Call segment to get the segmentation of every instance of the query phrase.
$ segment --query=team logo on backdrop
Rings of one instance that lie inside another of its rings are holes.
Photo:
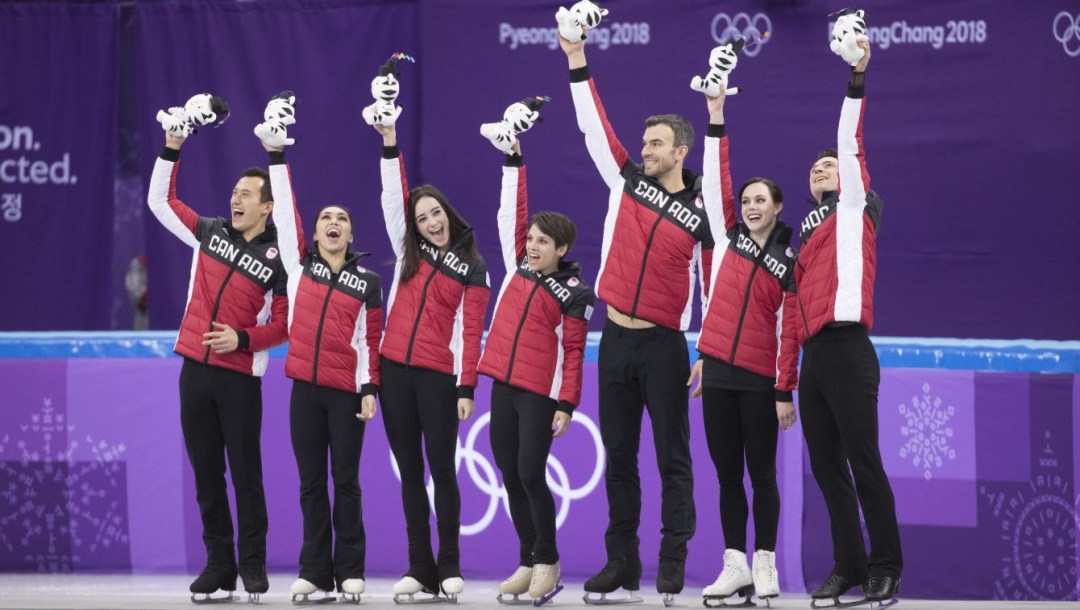
[[[1053,34],[1056,40],[1062,44],[1066,54],[1072,57],[1080,56],[1080,13],[1073,15],[1067,12],[1063,11],[1056,15],[1053,22]]]
[[[1080,495],[1074,496],[1058,459],[1059,452],[1068,455],[1069,449],[1047,429],[1044,434],[1045,446],[1039,447],[1033,442],[1031,459],[1036,473],[1030,483],[1010,487],[1000,484],[986,483],[979,486],[979,494],[988,504],[991,514],[1000,521],[1001,540],[1006,541],[1002,550],[1001,571],[994,585],[994,598],[1001,600],[1027,600],[1070,601],[1080,599],[1080,584],[1075,567],[1076,563],[1077,535],[1080,528],[1078,513]]]
[[[460,529],[461,535],[475,535],[484,532],[493,521],[501,504],[506,517],[510,518],[508,495],[501,483],[497,469],[491,460],[476,448],[477,439],[490,421],[490,411],[479,416],[468,431],[464,445],[458,440],[455,462],[455,473],[459,474],[464,463],[468,479],[483,494],[487,495],[487,505],[482,516],[472,523],[465,523],[464,516]],[[561,527],[567,519],[572,502],[586,497],[594,491],[602,478],[605,462],[605,456],[599,429],[590,417],[583,413],[574,413],[573,423],[567,438],[581,438],[581,432],[575,433],[575,429],[583,431],[591,443],[589,455],[583,456],[586,462],[591,455],[595,462],[588,480],[578,486],[574,486],[567,471],[553,449],[547,460],[547,481],[558,506],[556,518],[556,528]],[[431,507],[434,512],[434,484],[429,474],[425,483]],[[458,475],[464,498],[470,495],[466,488],[466,478]],[[391,453],[391,466],[396,477],[401,480],[399,468]],[[560,445],[570,445],[565,440]]]
[[[725,13],[719,13],[714,16],[711,25],[711,33],[714,40],[717,44],[721,44],[735,37],[740,36],[749,42],[759,40],[757,44],[744,47],[742,53],[750,57],[756,56],[771,38],[762,38],[765,33],[773,31],[771,21],[765,13],[758,13],[751,15],[741,12],[732,17]]]

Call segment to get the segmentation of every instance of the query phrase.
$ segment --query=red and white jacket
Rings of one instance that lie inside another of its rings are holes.
[[[692,172],[684,171],[683,181],[689,187],[677,193],[669,192],[634,163],[613,132],[587,66],[570,71],[571,90],[579,128],[584,134],[588,151],[610,191],[602,245],[600,272],[597,281],[597,291],[600,298],[621,313],[671,329],[687,330],[691,316],[691,300],[696,273],[701,279],[703,295],[707,294],[707,282],[710,276],[713,239],[699,192],[698,179]]]
[[[559,401],[558,410],[572,413],[580,401],[584,350],[595,297],[591,288],[580,280],[580,268],[577,263],[563,262],[555,273],[545,276],[532,271],[527,266],[525,249],[528,227],[528,209],[525,168],[520,156],[508,156],[504,167],[498,219],[501,246],[506,273],[499,295],[494,316],[479,365],[479,372],[508,385]]]
[[[712,287],[723,287],[707,300],[697,348],[701,353],[760,375],[776,379],[777,400],[790,401],[797,382],[798,349],[795,311],[797,307],[794,274],[794,253],[790,246],[791,228],[778,220],[763,249],[754,242],[746,225],[738,221],[729,164],[729,145],[723,125],[710,124],[705,142],[702,194],[717,246],[714,252]]]
[[[821,201],[802,222],[800,237],[800,252],[796,265],[799,311],[798,338],[801,346],[831,322],[854,322],[871,329],[873,318],[873,295],[876,266],[876,237],[880,223],[883,202],[870,188],[870,178],[866,168],[862,135],[862,120],[865,107],[865,86],[849,85],[847,95],[843,103],[838,132],[838,165],[840,192],[823,193]]]
[[[380,365],[379,350],[382,334],[382,307],[381,282],[378,275],[360,266],[359,261],[368,253],[349,252],[341,270],[335,274],[328,263],[320,256],[317,247],[309,248],[306,243],[301,221],[296,209],[289,168],[282,153],[271,153],[270,173],[275,202],[273,219],[278,231],[281,259],[288,276],[289,324],[289,346],[285,369],[287,377],[316,385],[364,395],[373,395],[378,391]]]
[[[286,274],[279,258],[276,229],[272,225],[249,242],[222,217],[201,217],[178,198],[176,192],[179,151],[165,147],[157,160],[150,181],[148,204],[155,217],[171,232],[194,250],[187,302],[174,350],[179,355],[201,363],[255,376],[263,376],[268,362],[268,349],[287,340]],[[212,322],[225,323],[237,331],[239,347],[231,352],[219,355],[203,344],[203,335],[213,329]]]
[[[381,350],[381,355],[398,364],[419,367],[457,376],[459,397],[472,398],[477,381],[476,369],[490,289],[486,264],[481,255],[469,263],[461,259],[462,235],[443,256],[437,248],[421,239],[422,259],[418,272],[406,282],[401,282],[400,273],[404,260],[404,236],[414,225],[407,217],[409,191],[402,156],[396,147],[384,147],[381,164],[382,206],[388,233],[397,261],[388,301],[388,317]]]

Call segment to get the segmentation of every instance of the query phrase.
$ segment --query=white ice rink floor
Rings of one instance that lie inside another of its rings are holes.
[[[197,608],[191,602],[187,588],[193,575],[81,575],[43,574],[0,574],[0,608],[71,609],[110,609]],[[901,598],[895,609],[989,610],[1076,610],[1080,605],[1076,602],[1019,602],[910,600]],[[457,606],[468,608],[509,608],[496,602],[497,581],[468,581]],[[367,582],[367,592],[358,608],[403,608],[393,602],[391,591],[393,581],[389,579],[372,579]],[[296,576],[288,574],[270,574],[270,592],[263,596],[259,607],[274,608],[293,607],[287,588]],[[548,607],[570,607],[583,608],[581,583],[569,583]],[[809,608],[809,595],[786,595],[773,601],[772,608],[786,609]],[[688,589],[676,598],[675,608],[703,608],[699,590]],[[629,608],[663,608],[661,597],[653,591],[643,590],[640,594],[644,601]],[[248,604],[246,595],[241,590],[236,602],[201,606],[208,609],[231,608],[238,610],[257,607]],[[353,607],[345,604],[328,604],[314,607],[341,609]],[[443,604],[422,604],[421,608],[433,609],[447,606]]]

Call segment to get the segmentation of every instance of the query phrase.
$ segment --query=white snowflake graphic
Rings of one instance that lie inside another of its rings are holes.
[[[956,451],[950,445],[949,440],[955,435],[950,422],[955,413],[955,408],[952,404],[944,407],[940,396],[931,396],[930,383],[922,384],[922,396],[913,396],[910,405],[904,404],[899,405],[899,411],[905,418],[906,424],[901,427],[901,434],[906,440],[900,451],[901,458],[910,458],[914,467],[923,469],[923,476],[928,481],[932,479],[934,470],[942,468],[945,459],[956,460]]]
[[[0,440],[0,537],[0,551],[41,572],[69,572],[83,560],[81,553],[100,553],[116,545],[128,545],[128,535],[126,522],[122,456],[126,450],[124,444],[114,445],[86,434],[83,445],[77,440],[66,440],[75,433],[75,427],[66,421],[65,415],[54,408],[51,398],[45,396],[40,410],[18,427],[23,436],[15,443],[7,433]]]

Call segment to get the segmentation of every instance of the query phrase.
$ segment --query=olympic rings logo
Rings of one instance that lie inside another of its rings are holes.
[[[1057,14],[1053,23],[1053,34],[1056,40],[1062,44],[1067,56],[1074,57],[1080,56],[1080,13],[1074,16],[1064,11]]]
[[[493,521],[501,504],[506,515],[510,516],[508,494],[500,482],[496,467],[485,455],[476,450],[476,441],[482,431],[490,422],[490,411],[479,416],[467,434],[464,445],[458,440],[455,461],[455,472],[459,472],[463,462],[470,478],[479,490],[488,495],[488,504],[482,516],[474,523],[462,524],[460,529],[461,535],[475,535],[484,531]],[[556,528],[561,528],[567,518],[572,501],[585,498],[596,488],[602,478],[605,462],[605,455],[599,428],[593,420],[583,413],[577,412],[573,418],[573,424],[588,432],[595,448],[595,465],[589,479],[580,487],[572,487],[566,468],[554,454],[549,454],[547,462],[547,482],[559,506],[556,516]],[[425,483],[429,501],[434,512],[434,484],[429,474]],[[391,465],[396,478],[401,481],[400,471],[391,451]]]
[[[732,17],[724,13],[718,13],[713,19],[711,25],[711,34],[716,43],[721,44],[734,37],[739,36],[743,37],[747,43],[760,39],[758,43],[751,46],[745,46],[742,52],[745,56],[755,57],[772,38],[760,38],[764,33],[772,31],[771,20],[763,13],[757,13],[751,17],[746,13],[741,12]]]

